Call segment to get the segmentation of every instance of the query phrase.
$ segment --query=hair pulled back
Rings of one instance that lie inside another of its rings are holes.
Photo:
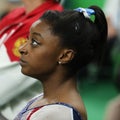
[[[85,66],[89,63],[94,60],[99,60],[103,50],[105,44],[107,39],[107,24],[105,16],[103,12],[99,7],[95,6],[90,6],[89,8],[94,10],[95,12],[94,16],[94,20],[91,20],[91,18],[87,18],[82,12],[80,12],[73,10],[65,10],[61,12],[55,11],[47,11],[46,13],[42,14],[44,15],[40,18],[44,20],[51,26],[53,34],[57,35],[59,36],[61,41],[60,41],[62,46],[65,47],[69,48],[74,50],[76,54],[73,60],[67,64],[67,66],[76,71],[81,68]]]

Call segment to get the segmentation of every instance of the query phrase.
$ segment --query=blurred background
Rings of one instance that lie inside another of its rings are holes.
[[[0,18],[2,18],[2,17],[16,8],[22,5],[22,2],[19,0],[0,0]]]
[[[108,104],[112,99],[119,95],[120,89],[120,85],[120,80],[119,76],[120,72],[119,66],[120,62],[120,53],[119,32],[120,26],[118,26],[118,22],[117,22],[120,17],[118,18],[116,17],[120,16],[120,11],[116,11],[118,4],[120,7],[120,3],[114,1],[116,0],[62,0],[61,2],[66,10],[67,9],[72,9],[76,8],[80,6],[83,7],[87,7],[91,5],[97,5],[103,9],[106,15],[108,22],[108,39],[104,54],[103,59],[100,65],[101,66],[98,66],[94,63],[89,64],[85,69],[80,72],[78,79],[78,87],[86,107],[88,115],[88,120],[105,120],[105,117]],[[17,7],[22,6],[22,3],[18,0],[0,0],[0,19],[1,19],[11,11]],[[38,86],[38,83],[36,83],[32,85],[32,89],[29,89],[29,93],[34,91],[34,89],[41,90]],[[9,102],[5,104],[0,106],[0,110],[2,109],[9,104]],[[23,93],[21,93],[21,96],[27,96]],[[16,100],[12,101],[12,104],[15,104]],[[109,2],[113,1],[114,4],[113,4]]]

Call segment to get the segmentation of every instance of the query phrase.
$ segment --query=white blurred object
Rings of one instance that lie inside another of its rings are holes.
[[[0,82],[1,80],[0,89],[0,106],[4,105],[5,104],[12,99],[16,97],[16,96],[20,94],[24,91],[29,87],[34,84],[37,80],[34,79],[24,75],[21,73],[21,69],[18,62],[14,62],[9,64],[8,64],[5,66],[0,68]],[[13,74],[10,73],[14,73],[14,77]]]
[[[120,0],[106,0],[104,7],[104,9],[106,16],[110,18],[113,25],[116,29],[117,30],[119,35],[120,35]]]

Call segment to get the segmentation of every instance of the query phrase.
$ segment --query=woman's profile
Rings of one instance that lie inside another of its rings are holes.
[[[79,71],[84,67],[91,62],[95,60],[99,60],[106,42],[107,34],[107,25],[105,16],[103,12],[98,6],[92,6],[86,9],[80,8],[73,10],[65,10],[61,12],[55,11],[48,11],[44,13],[42,17],[33,24],[30,29],[30,33],[27,42],[18,49],[21,55],[20,61],[21,69],[22,73],[37,79],[42,82],[43,88],[43,93],[29,101],[25,108],[18,114],[14,120],[46,120],[87,120],[87,115],[85,107],[80,94],[77,89],[77,80],[76,78]],[[94,16],[94,20],[89,17],[92,15]]]

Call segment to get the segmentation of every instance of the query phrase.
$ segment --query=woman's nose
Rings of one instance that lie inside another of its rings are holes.
[[[26,50],[27,43],[25,43],[19,47],[19,52],[22,56],[22,54],[27,54],[27,48]]]

